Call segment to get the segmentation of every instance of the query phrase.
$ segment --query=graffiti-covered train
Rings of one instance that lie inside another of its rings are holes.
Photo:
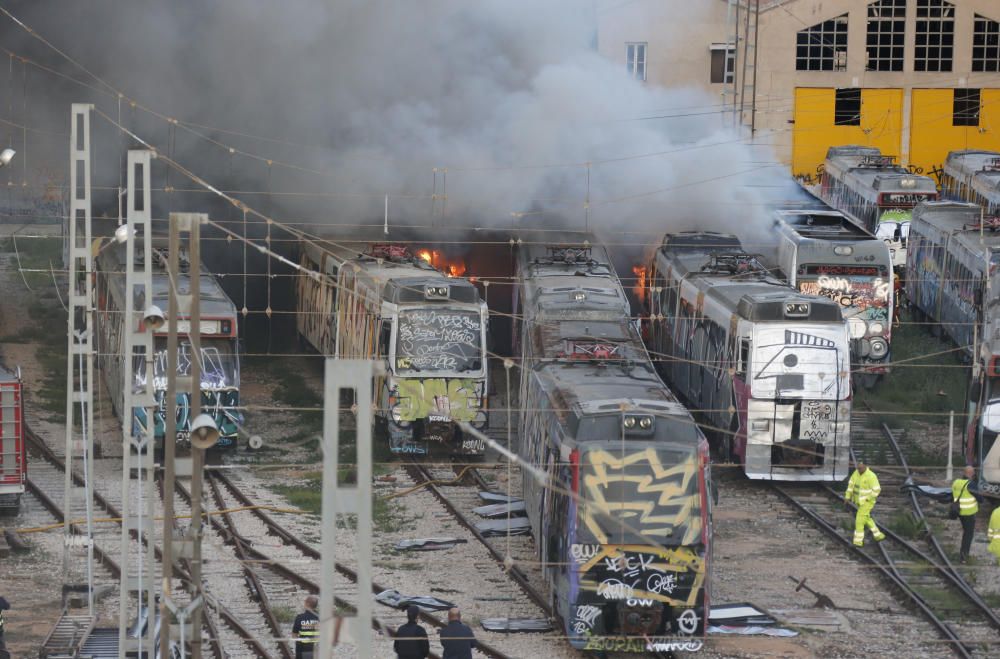
[[[981,207],[970,203],[945,201],[921,204],[914,210],[907,267],[906,293],[917,321],[925,321],[932,330],[946,333],[974,365],[967,420],[966,457],[968,464],[980,464],[981,491],[1000,497],[1000,320],[1000,237],[996,230],[1000,224],[988,220],[984,225]]]
[[[385,373],[376,379],[375,402],[377,429],[387,439],[391,452],[405,454],[437,453],[483,455],[485,447],[483,441],[463,436],[457,422],[467,422],[478,430],[487,427],[488,365],[486,345],[488,310],[475,285],[466,279],[446,276],[401,245],[374,244],[362,255],[331,243],[302,242],[300,263],[309,274],[300,274],[296,288],[296,316],[298,333],[320,354],[352,359],[377,359],[385,362]]]
[[[216,447],[235,448],[242,419],[240,408],[240,367],[237,308],[213,275],[204,270],[199,276],[200,296],[201,412],[212,416],[220,433]],[[125,285],[124,261],[127,249],[111,237],[94,241],[97,320],[98,362],[116,414],[121,418],[124,402],[123,386],[144,387],[145,366],[139,357],[128,364],[124,355]],[[154,437],[157,446],[161,446],[165,432],[167,373],[167,324],[154,332],[153,386],[157,407],[154,413]],[[141,309],[152,304],[168,310],[169,280],[166,268],[167,261],[166,238],[161,246],[155,236],[152,248],[152,279],[153,301],[135,300],[135,308]],[[176,369],[178,376],[189,376],[193,358],[188,317],[183,311],[178,321],[178,361]],[[191,419],[189,394],[177,392],[177,440],[184,442],[189,441]],[[182,254],[176,293],[183,294],[190,290],[191,273],[186,271],[185,258]],[[136,433],[144,432],[148,421],[144,408],[135,408],[133,415]]]
[[[938,199],[936,182],[929,177],[913,174],[896,163],[894,157],[883,155],[879,149],[865,146],[837,146],[828,148],[818,193],[821,199],[834,208],[843,212],[857,224],[886,242],[892,255],[894,267],[900,269],[905,266],[907,238],[912,209],[917,203]]]
[[[702,416],[718,438],[722,456],[741,464],[748,478],[772,480],[841,480],[848,475],[851,393],[849,336],[841,305],[829,298],[800,293],[770,275],[755,255],[746,254],[736,236],[709,232],[685,232],[666,235],[650,265],[642,296],[648,343],[668,383]]]
[[[944,166],[941,181],[941,192],[944,197],[953,200],[970,202],[980,205],[985,215],[996,216],[1000,215],[1000,152],[975,150],[950,151]]]
[[[573,647],[589,651],[663,652],[700,647],[709,605],[708,580],[711,530],[708,444],[691,416],[657,375],[630,315],[630,306],[605,250],[583,245],[534,245],[519,249],[515,310],[514,344],[522,359],[520,388],[519,451],[522,459],[547,475],[544,484],[526,476],[522,481],[526,507],[557,614]]]
[[[878,376],[888,372],[893,311],[893,268],[890,253],[884,242],[851,222],[840,211],[818,210],[778,210],[774,216],[774,226],[778,241],[775,260],[778,270],[791,287],[803,293],[828,297],[840,305],[850,332],[852,365],[858,381],[871,387]]]

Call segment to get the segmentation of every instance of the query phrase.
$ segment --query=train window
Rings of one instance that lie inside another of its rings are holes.
[[[736,367],[736,371],[738,375],[744,375],[746,372],[749,360],[750,350],[750,343],[748,338],[741,338],[739,345],[739,358]]]
[[[953,89],[953,126],[959,126],[978,127],[980,124],[980,118],[981,98],[980,89]]]
[[[378,355],[382,357],[387,357],[389,354],[389,349],[391,334],[391,321],[383,320],[381,324],[378,347]]]
[[[835,92],[834,124],[839,125],[860,126],[862,105],[861,92],[860,88],[837,88]]]

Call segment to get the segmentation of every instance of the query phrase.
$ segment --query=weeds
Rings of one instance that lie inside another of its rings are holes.
[[[888,522],[887,526],[898,535],[909,540],[913,540],[921,538],[925,536],[927,532],[927,526],[925,521],[918,518],[913,512],[906,510],[893,512]]]

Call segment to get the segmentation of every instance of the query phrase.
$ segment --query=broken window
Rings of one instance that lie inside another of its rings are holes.
[[[797,35],[796,70],[803,71],[846,71],[846,57],[848,32],[847,13],[799,31]]]

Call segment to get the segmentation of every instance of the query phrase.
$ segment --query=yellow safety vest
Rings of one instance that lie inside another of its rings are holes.
[[[850,501],[854,501],[859,506],[868,503],[874,504],[881,491],[880,485],[876,475],[872,469],[869,467],[863,475],[856,469],[852,474],[849,480],[848,487],[844,497]]]
[[[952,490],[952,501],[958,501],[961,516],[974,515],[978,512],[978,502],[967,486],[971,485],[970,481],[964,478],[960,478],[953,481]]]
[[[997,506],[991,515],[987,532],[987,539],[991,542],[995,540],[1000,541],[1000,506]]]

